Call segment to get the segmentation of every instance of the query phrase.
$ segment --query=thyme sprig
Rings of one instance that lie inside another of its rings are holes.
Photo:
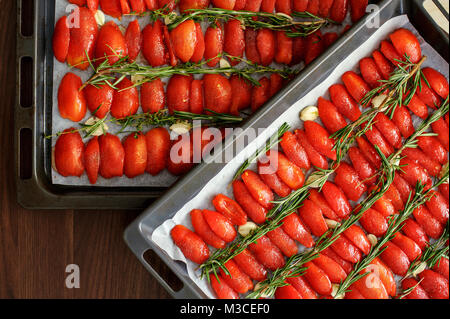
[[[277,13],[257,12],[241,10],[230,10],[218,8],[205,8],[203,9],[188,9],[184,14],[178,15],[174,12],[169,13],[165,10],[161,9],[145,13],[142,15],[149,15],[154,20],[161,18],[171,22],[168,25],[169,30],[172,30],[187,20],[206,21],[213,23],[218,20],[226,22],[232,19],[236,19],[240,21],[243,26],[258,29],[270,29],[276,31],[285,31],[288,36],[293,37],[305,37],[315,32],[329,23],[335,23],[334,21],[316,16],[308,12],[295,12],[292,16],[282,13]],[[294,17],[302,19],[294,19]]]
[[[135,131],[142,131],[144,128],[154,126],[169,126],[180,122],[187,121],[191,122],[196,121],[201,121],[210,126],[221,126],[241,123],[244,119],[244,118],[216,112],[211,110],[206,110],[211,114],[198,114],[187,112],[175,111],[171,116],[166,108],[155,113],[144,113],[132,115],[120,119],[112,118],[107,118],[99,119],[92,124],[84,124],[80,123],[81,128],[72,130],[69,132],[59,132],[53,135],[48,135],[44,137],[47,139],[74,132],[84,133],[84,137],[91,137],[99,128],[103,128],[106,123],[113,123],[120,126],[120,130],[114,134],[119,134],[124,133],[127,128],[131,128]]]
[[[102,62],[96,67],[93,62],[96,62],[87,57],[89,64],[95,73],[81,86],[80,91],[88,85],[98,86],[104,84],[108,85],[115,89],[118,84],[127,76],[134,76],[137,80],[132,87],[139,86],[147,82],[150,82],[159,78],[163,78],[170,77],[174,75],[216,74],[225,74],[229,75],[236,74],[245,79],[254,85],[259,86],[259,82],[251,76],[256,74],[275,73],[284,78],[294,75],[299,71],[294,69],[285,67],[279,69],[260,65],[244,59],[239,60],[245,63],[245,67],[239,68],[228,66],[224,66],[216,68],[208,68],[204,67],[211,59],[197,63],[187,63],[175,66],[170,66],[154,67],[146,65],[140,65],[136,62],[129,62],[128,57],[119,56],[119,60],[110,66],[109,60],[102,58]],[[217,56],[221,58],[238,59],[225,53]],[[119,78],[115,77],[119,74]]]

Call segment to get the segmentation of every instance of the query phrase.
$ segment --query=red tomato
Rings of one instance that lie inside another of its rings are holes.
[[[275,6],[276,11],[279,12],[284,13],[288,15],[291,15],[292,13],[291,0],[277,0]]]
[[[369,210],[365,211],[360,219],[360,223],[367,233],[373,234],[378,237],[383,236],[386,232],[388,228],[388,224],[386,218],[380,213],[376,210],[372,209],[367,209]]]
[[[393,272],[378,258],[375,258],[369,267],[369,270],[378,276],[382,282],[385,288],[387,293],[391,296],[395,296],[397,288],[396,283]]]
[[[348,152],[349,156],[354,168],[358,175],[360,180],[369,186],[375,184],[376,180],[376,175],[377,171],[369,161],[365,158],[363,154],[359,149],[355,147],[351,147]]]
[[[366,10],[368,5],[368,0],[350,0],[350,4],[352,21],[354,23],[358,21],[366,14]]]
[[[108,133],[99,137],[100,155],[100,167],[99,171],[101,176],[107,179],[115,177],[119,177],[123,176],[124,167],[125,153],[123,146],[120,140],[117,136]]]
[[[284,300],[293,299],[303,299],[299,292],[292,286],[290,285],[285,285],[287,286],[283,286],[276,289],[275,294],[275,299],[286,299]]]
[[[393,123],[397,126],[400,131],[402,135],[405,139],[410,137],[415,131],[410,113],[408,111],[404,106],[398,106],[395,111],[392,119]]]
[[[213,232],[208,224],[205,219],[201,210],[196,209],[190,212],[191,222],[194,228],[196,234],[200,236],[207,244],[215,248],[220,249],[224,248],[226,246],[226,242],[223,240]]]
[[[269,29],[259,29],[256,39],[257,47],[261,61],[262,66],[267,66],[272,63],[275,56],[276,47],[275,32]]]
[[[293,39],[289,37],[284,33],[286,32],[279,31],[277,32],[276,33],[276,45],[277,47],[274,59],[276,63],[289,65],[291,63],[292,59],[293,51],[292,53],[293,45]]]
[[[336,160],[336,151],[333,149],[335,141],[330,138],[330,134],[321,126],[318,123],[310,121],[305,121],[304,124],[305,130],[309,143],[321,154],[333,160]]]
[[[161,66],[168,63],[168,52],[164,42],[164,37],[162,23],[160,20],[156,20],[154,24],[149,24],[143,29],[142,34],[142,51],[143,55],[149,64],[153,67]]]
[[[198,264],[204,263],[209,257],[209,250],[205,242],[196,234],[184,226],[182,225],[176,225],[171,231],[171,236],[175,243],[180,249],[186,258]]]
[[[328,230],[328,226],[324,218],[320,209],[313,201],[309,200],[305,200],[302,207],[298,208],[298,213],[302,220],[311,231],[314,236],[320,237]]]
[[[223,54],[224,46],[224,37],[222,27],[218,22],[215,24],[211,24],[206,31],[205,36],[205,50],[204,57],[207,62],[207,66],[214,67],[219,63],[220,58],[219,55]]]
[[[94,51],[98,34],[98,28],[92,11],[83,7],[79,7],[79,22],[80,24],[78,28],[70,28],[70,41],[67,56],[67,63],[70,65],[82,70],[86,70],[89,66],[86,55],[92,60],[94,57]]]
[[[331,247],[335,253],[339,255],[341,258],[354,264],[360,261],[362,257],[361,252],[358,248],[353,245],[349,240],[342,236],[341,235],[331,246]]]
[[[259,86],[254,85],[252,89],[251,106],[253,112],[254,112],[264,105],[270,98],[270,91],[271,89],[270,84],[270,80],[266,77],[262,77],[259,81]]]
[[[422,253],[422,252],[419,246],[411,239],[399,233],[398,232],[392,240],[392,242],[396,245],[407,255],[410,262],[412,262],[416,260],[421,257]]]
[[[309,142],[305,132],[302,130],[296,130],[295,133],[296,137],[298,141],[305,150],[312,165],[321,169],[327,169],[328,167],[328,163],[327,159],[316,150]]]
[[[230,55],[230,56],[240,58],[238,59],[231,59],[231,65],[233,66],[239,64],[244,52],[245,48],[245,36],[244,32],[243,27],[240,21],[236,19],[230,19],[225,23],[224,28],[224,51]]]
[[[173,47],[175,55],[184,63],[190,61],[195,51],[196,46],[197,42],[197,29],[195,24],[193,20],[187,20],[179,25],[170,32],[170,37]]]
[[[231,222],[235,225],[244,225],[247,221],[247,216],[243,209],[239,205],[239,204],[230,198],[222,194],[219,194],[214,198],[212,202],[217,211],[221,213],[225,216],[229,218]]]
[[[125,78],[116,86],[118,90],[115,90],[113,100],[111,107],[111,115],[116,118],[119,119],[136,114],[138,110],[139,106],[139,93],[133,82],[132,82],[127,78]]]
[[[167,105],[170,113],[173,113],[175,111],[181,111],[188,112],[190,108],[190,93],[191,85],[193,78],[190,76],[179,75],[175,75],[170,78],[167,87],[166,97],[167,99]]]
[[[139,54],[141,50],[142,44],[142,35],[138,20],[132,20],[134,21],[130,22],[128,26],[126,31],[125,36],[126,45],[128,49],[128,57],[131,62],[134,62]]]
[[[101,119],[105,118],[110,111],[112,105],[114,94],[114,89],[110,86],[106,84],[101,84],[95,86],[91,85],[87,85],[83,90],[87,105],[88,108],[93,115]]]
[[[65,177],[71,176],[75,176],[79,177],[83,174],[85,169],[84,164],[84,157],[85,147],[80,134],[74,130],[76,129],[70,128],[64,131],[58,138],[55,145],[54,155],[55,161],[55,168],[59,174]]]
[[[317,293],[321,295],[326,296],[330,295],[332,291],[332,285],[330,280],[326,273],[313,262],[309,262],[304,265],[307,269],[305,275],[304,275],[306,279],[311,286]]]
[[[420,284],[426,292],[428,296],[432,299],[449,299],[449,284],[448,280],[439,274],[431,270],[426,270],[419,274],[419,278],[422,280]]]
[[[342,80],[348,91],[352,96],[354,99],[360,103],[362,103],[363,98],[370,92],[370,88],[368,84],[358,75],[354,72],[352,71],[348,71],[342,76]],[[368,105],[364,105],[362,106],[366,106]]]
[[[348,239],[359,249],[366,255],[368,255],[370,251],[371,247],[371,244],[363,231],[360,227],[356,225],[352,225],[342,234]]]
[[[449,93],[449,84],[447,80],[441,73],[434,69],[427,67],[422,70],[423,73],[431,87],[441,98],[445,99],[448,97]]]
[[[321,192],[320,194],[316,189],[310,189],[310,194],[308,198],[318,206],[322,214],[328,218],[337,221],[341,220],[340,219],[337,215],[330,207],[323,196]]]
[[[323,187],[322,191],[326,200],[330,206],[336,213],[340,218],[344,218],[349,215],[352,209],[344,193],[341,189],[331,182],[326,182]]]
[[[396,274],[400,276],[405,276],[410,266],[410,262],[407,255],[396,245],[392,242],[388,242],[385,246],[383,246],[384,249],[380,256],[383,262]]]
[[[272,167],[283,182],[288,185],[291,189],[296,190],[300,188],[304,185],[305,179],[304,173],[300,168],[290,161],[281,153],[271,150],[266,154]]]
[[[216,295],[219,299],[239,299],[239,294],[232,289],[225,281],[223,277],[220,275],[217,276],[218,278],[213,274],[212,275],[211,273],[210,278],[211,285]]]
[[[383,79],[388,80],[395,68],[394,67],[390,62],[380,51],[376,50],[372,53],[372,56],[377,66],[383,77]]]
[[[55,58],[60,62],[64,63],[66,60],[69,48],[70,38],[70,30],[67,24],[67,17],[63,15],[58,21],[55,26],[52,42],[53,50]]]
[[[110,65],[114,64],[122,58],[128,55],[128,51],[126,41],[121,31],[115,22],[109,21],[102,26],[99,32],[98,37],[96,42],[95,55],[95,63],[97,66],[107,60]]]
[[[348,7],[348,0],[334,0],[333,4],[330,11],[330,19],[338,23],[342,23],[347,15]]]
[[[429,239],[423,228],[415,221],[411,218],[408,218],[404,223],[402,229],[403,233],[410,238],[416,242],[422,250],[426,248],[429,244]]]
[[[73,73],[69,72],[62,79],[58,89],[58,106],[59,112],[62,118],[68,119],[74,122],[79,122],[85,117],[87,109],[85,97],[84,92],[80,91],[82,84],[81,78]]]
[[[319,96],[318,102],[318,106],[319,114],[321,120],[325,127],[329,132],[334,133],[347,126],[347,122],[338,110],[334,104],[327,100]]]
[[[249,245],[249,249],[255,256],[258,261],[265,267],[273,271],[284,266],[285,262],[282,252],[273,244],[267,236],[262,236],[264,237],[259,238],[256,242]]]
[[[267,233],[267,237],[271,240],[273,244],[279,248],[286,257],[290,257],[298,253],[298,248],[296,242],[292,239],[285,233],[281,227],[280,227]]]
[[[155,128],[151,130],[146,134],[147,150],[147,158],[148,158],[146,171],[153,176],[157,175],[166,168],[166,164],[169,157],[170,147],[170,136],[167,129],[161,127],[159,128]]]
[[[91,184],[96,184],[98,177],[99,170],[100,166],[100,150],[99,146],[98,137],[93,137],[87,144],[85,149],[84,158],[84,163],[87,175]]]
[[[210,3],[210,0],[180,0],[179,3],[179,8],[182,13],[186,12],[186,10],[191,9],[203,9],[208,7]]]
[[[263,163],[259,161],[258,164],[258,173],[265,184],[271,188],[277,195],[281,197],[285,197],[289,195],[291,191],[290,187],[283,182],[277,175],[275,170],[271,167],[270,163]]]
[[[147,166],[147,147],[145,135],[141,133],[131,133],[125,140],[123,144],[125,154],[124,167],[124,171],[125,175],[129,178],[133,178],[144,174],[146,170]]]
[[[144,113],[156,113],[160,111],[165,108],[166,102],[166,98],[164,88],[164,84],[160,79],[156,79],[150,82],[145,82],[141,87],[140,93],[141,95],[141,103],[142,109]]]
[[[258,50],[257,43],[257,38],[258,32],[254,29],[250,28],[246,28],[245,33],[245,52],[246,58],[250,61],[254,63],[261,64],[261,58]]]
[[[215,211],[203,210],[203,216],[213,232],[219,237],[227,243],[231,242],[235,239],[236,235],[236,231],[229,219],[223,215]]]
[[[241,270],[233,260],[230,260],[224,264],[228,272],[228,275],[222,268],[220,271],[222,276],[227,284],[233,289],[237,292],[243,294],[247,293],[249,290],[253,289],[253,284],[250,278],[244,273]]]
[[[205,41],[203,32],[200,24],[199,23],[195,23],[196,31],[196,43],[193,55],[192,56],[190,61],[196,63],[198,63],[203,59],[205,51]]]
[[[232,259],[236,262],[236,263],[242,270],[244,272],[251,278],[259,282],[265,280],[267,276],[267,271],[264,266],[259,263],[256,259],[254,255],[247,249],[246,249]]]
[[[429,298],[426,292],[419,283],[418,281],[417,281],[413,278],[407,278],[402,281],[402,287],[403,291],[406,291],[414,287],[416,287],[404,298],[409,299],[429,299]]]
[[[282,226],[283,230],[293,239],[299,242],[304,246],[309,248],[314,246],[314,241],[309,231],[303,224],[299,217],[296,213],[292,213],[282,221],[283,225]]]
[[[305,150],[299,142],[294,134],[290,132],[286,132],[283,136],[280,145],[284,153],[288,158],[291,161],[299,167],[308,170],[310,167],[310,163],[307,154]]]
[[[342,189],[347,197],[351,200],[355,202],[359,200],[363,194],[367,191],[367,188],[363,181],[360,179],[358,174],[355,169],[346,163],[341,163],[339,167],[337,168],[334,182]]]
[[[372,89],[376,88],[382,85],[383,76],[377,65],[373,59],[369,57],[361,59],[359,64],[361,73],[365,81],[369,84]]]
[[[218,74],[206,74],[203,78],[204,93],[205,99],[205,108],[219,113],[229,113],[231,105],[232,99],[232,90],[230,82],[225,76]]]
[[[323,254],[319,254],[319,256],[315,259],[313,261],[314,264],[324,271],[332,283],[339,284],[345,280],[347,276],[347,275],[344,269],[336,262],[331,258]]]
[[[345,86],[341,84],[334,84],[329,89],[330,96],[332,101],[340,113],[352,121],[357,121],[362,114],[356,102],[353,98],[348,92]]]
[[[393,44],[397,51],[402,57],[407,56],[409,57],[412,63],[418,63],[422,56],[421,47],[419,42],[416,36],[410,31],[404,28],[400,28],[391,34],[390,38]]]
[[[256,223],[260,224],[264,223],[266,219],[267,209],[258,203],[252,196],[242,181],[233,181],[233,188],[234,196],[236,200],[241,206],[245,211],[250,218]]]

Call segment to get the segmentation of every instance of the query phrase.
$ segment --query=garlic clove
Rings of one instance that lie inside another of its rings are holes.
[[[251,222],[247,222],[247,223],[238,227],[238,232],[242,237],[246,237],[247,236],[253,231],[257,229],[258,227],[255,223]]]
[[[376,236],[372,234],[368,234],[367,239],[368,237],[369,242],[370,242],[372,247],[376,245],[378,242],[378,240]]]
[[[104,14],[101,10],[97,10],[95,14],[94,15],[95,20],[99,26],[103,26],[105,23],[105,16]]]
[[[108,127],[105,123],[100,124],[97,129],[90,134],[90,135],[95,136],[100,136],[107,132],[109,128]],[[85,122],[85,125],[89,125],[90,126],[94,125],[98,122],[102,120],[94,116],[90,118]]]
[[[330,229],[333,229],[338,228],[341,224],[338,222],[334,220],[329,219],[325,219],[325,221],[327,225]]]
[[[300,119],[303,121],[312,121],[316,120],[319,116],[319,111],[317,107],[315,106],[309,106],[305,108],[300,112]]]
[[[174,132],[179,135],[182,135],[188,133],[191,129],[192,127],[190,123],[186,122],[179,122],[177,123],[176,123],[171,126],[170,125],[170,130]]]

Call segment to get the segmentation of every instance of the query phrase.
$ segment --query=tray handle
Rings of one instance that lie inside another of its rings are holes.
[[[151,245],[148,242],[142,235],[139,230],[139,226],[132,223],[126,230],[124,234],[124,238],[130,248],[144,266],[159,282],[174,298],[179,299],[197,299],[199,298],[182,280],[183,286],[180,290],[176,291],[172,289],[172,288],[156,270],[148,263],[144,257],[144,255],[147,251],[152,249]]]

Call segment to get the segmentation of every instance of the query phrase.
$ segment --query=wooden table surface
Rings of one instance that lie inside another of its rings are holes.
[[[140,213],[133,211],[28,211],[17,204],[14,176],[14,146],[12,140],[14,120],[15,88],[16,75],[15,64],[16,34],[16,0],[0,0],[0,67],[0,144],[3,148],[0,158],[0,298],[171,298],[166,292],[133,255],[122,239],[124,229]],[[77,264],[80,270],[80,289],[68,289],[65,284],[66,276],[66,265]]]

